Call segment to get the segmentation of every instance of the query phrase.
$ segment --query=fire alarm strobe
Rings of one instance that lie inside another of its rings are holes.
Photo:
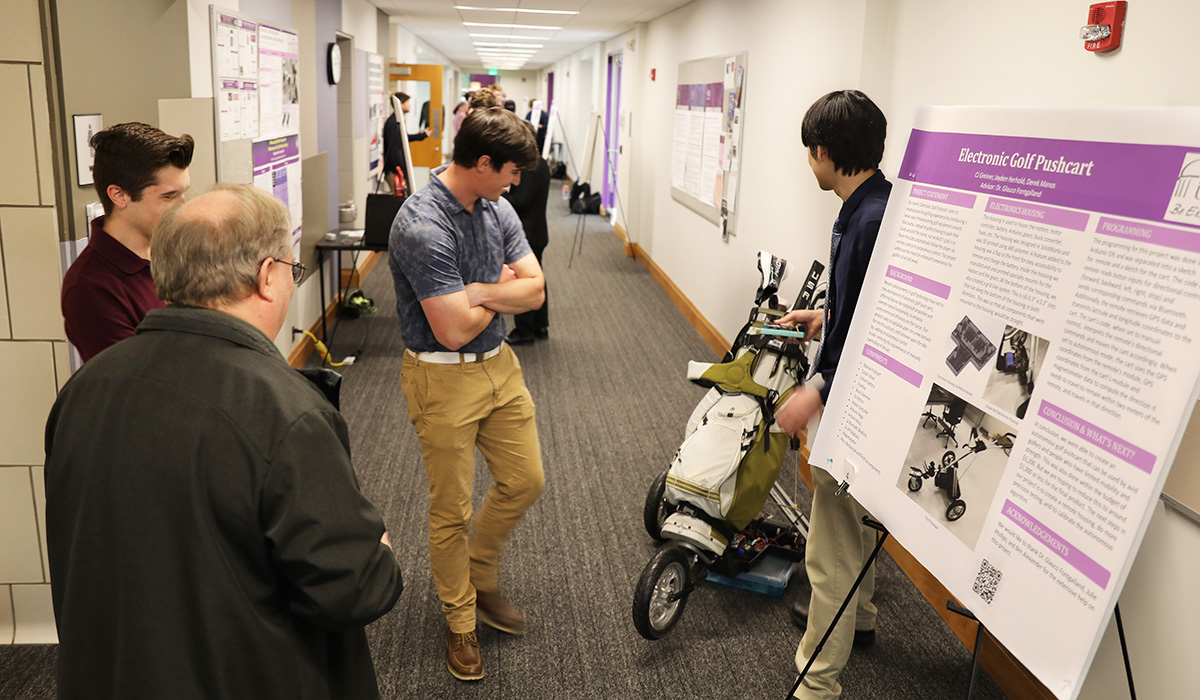
[[[1120,46],[1124,23],[1127,1],[1122,0],[1094,4],[1090,6],[1087,25],[1081,28],[1080,38],[1084,40],[1084,46],[1086,50],[1100,53],[1113,51]]]

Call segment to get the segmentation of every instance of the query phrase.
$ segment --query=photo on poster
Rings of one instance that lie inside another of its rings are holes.
[[[917,417],[915,430],[896,487],[952,533],[969,548],[973,550],[988,516],[1016,436],[1016,429],[935,383],[932,387],[923,412]]]
[[[960,395],[978,397],[983,394],[989,376],[995,364],[998,345],[1003,335],[1004,321],[978,309],[964,306],[960,311],[948,314],[948,318],[954,318],[954,325],[946,325],[940,335],[941,349],[939,353],[942,360],[938,366],[938,375],[943,386],[955,391]]]
[[[992,406],[1019,421],[1025,418],[1038,375],[1048,355],[1049,341],[1014,326],[1007,324],[995,355],[995,362],[984,392],[984,399]]]

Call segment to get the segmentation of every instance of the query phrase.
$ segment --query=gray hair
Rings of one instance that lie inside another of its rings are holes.
[[[190,206],[172,209],[162,216],[150,240],[153,257],[151,268],[159,299],[177,304],[206,307],[239,301],[249,295],[257,285],[259,268],[266,257],[281,260],[291,252],[291,221],[288,209],[278,198],[252,185],[218,183],[209,192],[226,192],[234,197],[237,203],[213,216],[189,212]]]

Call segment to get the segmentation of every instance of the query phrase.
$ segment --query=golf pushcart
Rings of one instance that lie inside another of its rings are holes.
[[[632,612],[636,628],[645,639],[660,639],[669,633],[683,614],[689,594],[713,571],[733,578],[753,568],[764,556],[772,555],[794,562],[803,560],[809,525],[792,499],[776,482],[790,439],[775,423],[774,413],[803,382],[809,366],[803,332],[773,324],[788,311],[775,297],[788,268],[785,260],[760,251],[758,263],[762,278],[749,318],[721,364],[689,363],[688,378],[709,389],[689,419],[684,440],[668,468],[656,478],[647,493],[644,510],[644,528],[653,539],[664,542],[644,569],[636,585]],[[824,267],[815,262],[793,308],[807,308],[820,297],[816,286]],[[762,513],[768,497],[776,503],[786,522]]]

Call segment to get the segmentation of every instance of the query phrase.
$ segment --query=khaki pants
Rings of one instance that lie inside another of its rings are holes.
[[[541,493],[544,479],[533,401],[525,385],[518,360],[506,344],[497,356],[481,361],[448,365],[423,362],[406,353],[403,360],[401,385],[408,404],[409,415],[420,441],[429,487],[429,542],[432,574],[451,631],[461,633],[475,630],[475,590],[498,591],[499,554],[513,528]],[[484,456],[494,480],[471,527],[474,456],[476,446]]]
[[[802,670],[823,636],[875,546],[877,532],[862,525],[861,519],[868,512],[851,497],[835,495],[838,482],[823,469],[813,468],[814,490],[810,535],[806,551],[806,567],[812,588],[807,628],[800,642],[795,659],[797,670]],[[841,696],[841,686],[836,680],[848,661],[852,647],[854,631],[875,629],[877,611],[873,601],[875,568],[873,564],[796,693],[801,700],[829,700]]]

